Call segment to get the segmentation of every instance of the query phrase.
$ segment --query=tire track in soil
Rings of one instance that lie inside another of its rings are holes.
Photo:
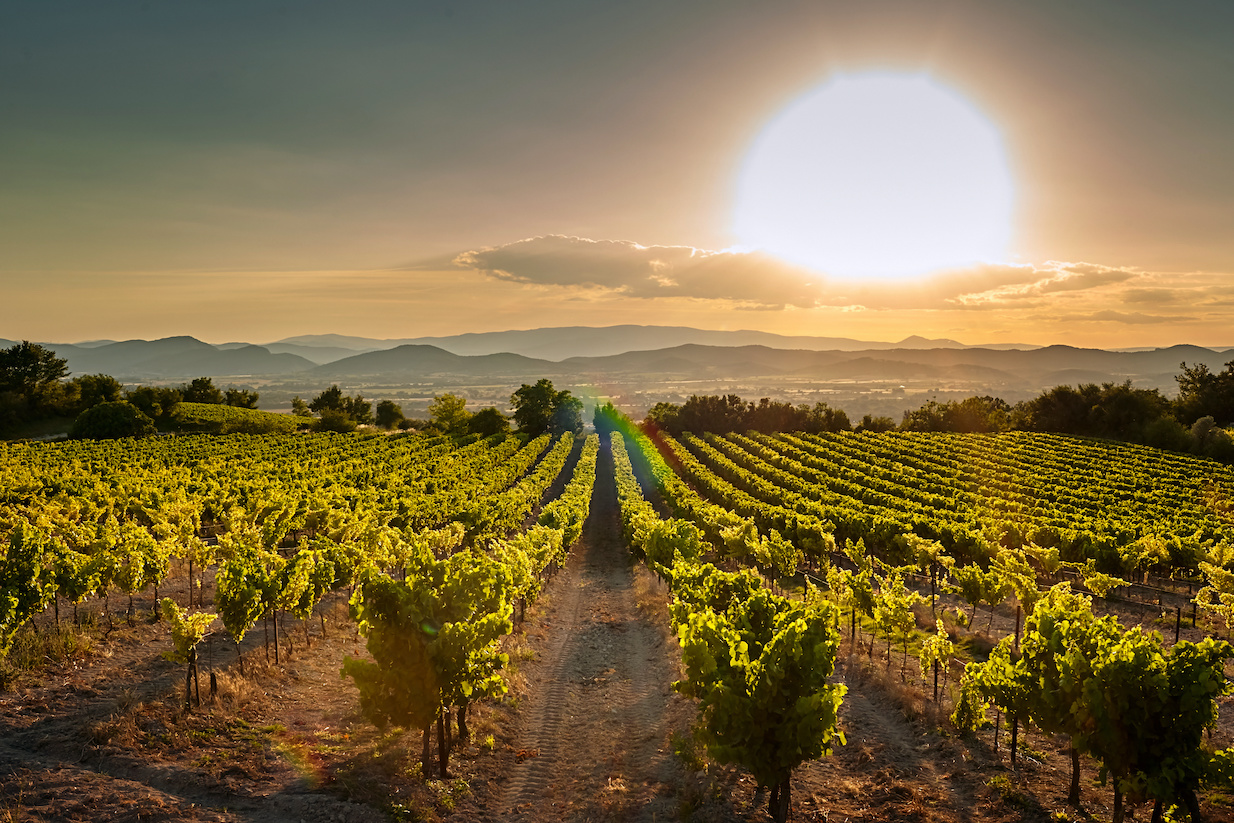
[[[957,745],[944,738],[927,734],[903,717],[899,709],[875,687],[849,676],[848,668],[854,661],[838,661],[838,680],[849,686],[840,709],[840,725],[847,738],[847,745],[835,745],[833,755],[803,764],[794,774],[795,807],[800,804],[806,819],[827,819],[828,813],[857,822],[893,819],[917,819],[953,823],[973,819],[974,806],[978,801]]]
[[[642,618],[636,603],[627,551],[622,538],[611,454],[606,444],[600,450],[589,519],[563,571],[554,582],[551,601],[541,621],[550,639],[540,653],[540,663],[527,665],[529,687],[516,746],[526,757],[515,765],[492,820],[662,820],[676,812],[668,785],[676,772],[668,740],[671,709],[678,700],[668,685],[674,678],[661,632]]]

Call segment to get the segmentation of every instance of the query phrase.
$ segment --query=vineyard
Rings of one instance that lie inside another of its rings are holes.
[[[1138,807],[1155,819],[1231,819],[1223,799],[1234,775],[1226,673],[1234,611],[1234,471],[1213,461],[1119,443],[1019,432],[985,435],[909,433],[668,435],[614,420],[590,436],[233,433],[0,446],[0,820],[37,819],[615,819],[1081,819],[1086,814],[1119,820]],[[220,431],[263,431],[260,413],[223,407],[192,412],[183,422]],[[62,800],[68,785],[98,785],[97,799]]]

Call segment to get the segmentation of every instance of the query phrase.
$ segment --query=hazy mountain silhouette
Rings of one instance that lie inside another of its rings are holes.
[[[380,383],[485,380],[501,383],[531,382],[541,377],[575,382],[682,380],[766,377],[773,381],[933,381],[961,383],[979,392],[1034,391],[1060,384],[1132,380],[1138,385],[1174,390],[1180,363],[1204,363],[1217,372],[1234,356],[1234,351],[1181,345],[1161,349],[1105,350],[1058,345],[1023,349],[963,346],[959,343],[912,337],[898,344],[867,344],[861,349],[823,349],[755,344],[736,346],[690,342],[669,346],[649,346],[605,355],[576,355],[557,360],[512,352],[461,354],[433,344],[409,343],[380,348],[391,341],[333,335],[310,335],[262,347],[235,341],[215,346],[185,335],[157,340],[97,341],[77,345],[45,344],[67,359],[72,374],[108,373],[125,382],[188,380],[198,376],[275,378],[311,387],[335,382]],[[756,332],[708,332],[678,327],[615,326],[604,329],[575,327],[452,337],[456,346],[483,348],[505,339],[532,349],[579,346],[605,349],[626,340],[659,340],[676,336],[704,335],[769,337],[779,341],[796,339]],[[860,342],[839,338],[807,338],[817,345],[822,341]],[[355,346],[377,346],[373,351],[353,352]],[[271,346],[294,350],[272,352]]]
[[[131,340],[88,347],[60,344],[47,344],[57,355],[66,359],[72,375],[105,373],[124,381],[191,379],[198,376],[221,376],[284,375],[303,371],[314,366],[309,360],[290,354],[274,354],[263,347],[245,344],[237,348],[221,349],[188,336],[180,336],[151,341]]]
[[[865,341],[840,337],[790,336],[751,330],[726,331],[664,326],[620,325],[607,327],[561,327],[429,337],[384,340],[328,334],[290,337],[265,346],[272,351],[290,351],[313,360],[306,348],[347,349],[359,352],[388,349],[401,345],[431,345],[459,355],[514,353],[534,358],[560,361],[573,357],[603,357],[627,352],[661,349],[690,344],[721,346],[761,345],[779,349],[800,349],[818,351],[862,351],[901,348],[968,348],[963,344],[947,339],[930,339],[912,336],[896,343]],[[990,349],[1033,348],[1027,345],[997,344]]]

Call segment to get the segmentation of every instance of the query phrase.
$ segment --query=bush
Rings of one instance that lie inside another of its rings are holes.
[[[195,431],[219,434],[232,433],[267,434],[272,433],[292,433],[305,422],[304,418],[227,405],[180,402],[171,416],[176,428],[185,431]]]
[[[76,439],[111,439],[125,437],[140,437],[156,433],[154,421],[130,403],[119,401],[101,403],[84,411],[75,419],[70,435]]]
[[[313,427],[313,431],[324,432],[338,432],[342,433],[354,431],[357,427],[356,421],[344,411],[333,409],[324,409],[320,412],[320,416]]]

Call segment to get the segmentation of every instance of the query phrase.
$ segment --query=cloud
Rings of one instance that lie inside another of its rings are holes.
[[[780,308],[787,305],[808,308],[818,305],[818,276],[755,253],[714,252],[687,246],[645,246],[627,241],[596,240],[558,235],[549,235],[521,240],[510,244],[461,253],[452,260],[455,266],[478,271],[494,278],[531,284],[598,288],[637,298],[678,297],[727,300],[763,308]]]
[[[724,301],[729,309],[770,310],[790,307],[858,310],[957,310],[1030,309],[1062,296],[1099,291],[1121,283],[1141,286],[1123,291],[1125,301],[1142,303],[1165,297],[1166,287],[1176,285],[1135,268],[1107,266],[1088,262],[1049,261],[1043,264],[1009,263],[981,264],[906,281],[850,281],[819,274],[756,251],[709,250],[688,246],[642,245],[631,241],[598,240],[562,235],[545,235],[452,255],[449,267],[474,271],[491,278],[538,287],[555,287],[593,295],[595,299],[630,298],[677,298]],[[1149,315],[1129,314],[1099,318],[1124,323],[1168,322],[1171,318],[1155,321]],[[1111,297],[1100,297],[1094,309],[1111,304]]]
[[[1069,263],[1057,261],[1049,261],[1041,267],[1028,267],[1034,276],[1030,279],[981,292],[960,295],[958,300],[965,305],[989,303],[1004,303],[1032,299],[1055,293],[1085,291],[1125,282],[1140,276],[1140,272],[1132,269],[1109,267],[1086,263]]]
[[[1127,313],[1111,310],[1102,310],[1094,313],[1082,319],[1120,323],[1134,325],[1142,325],[1166,323],[1187,322],[1194,321],[1198,318],[1187,316],[1147,315],[1139,312]]]
[[[1148,303],[1157,304],[1172,303],[1179,299],[1180,295],[1178,289],[1162,288],[1131,288],[1122,293],[1123,302],[1133,304]]]

